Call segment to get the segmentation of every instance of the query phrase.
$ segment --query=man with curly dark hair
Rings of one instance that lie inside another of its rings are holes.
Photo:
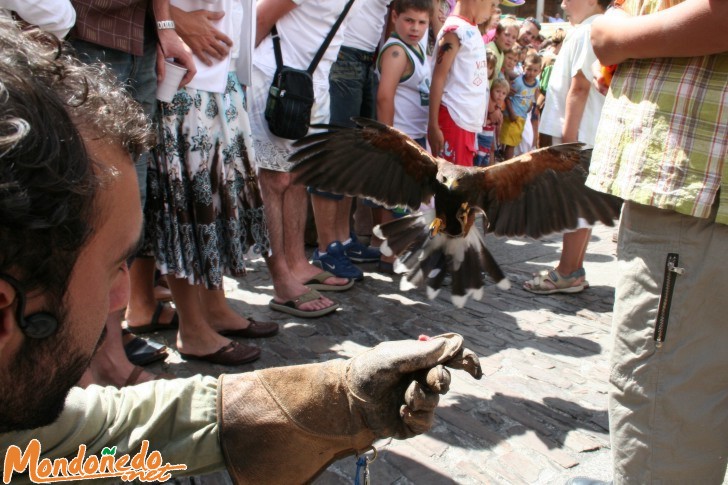
[[[0,455],[4,456],[4,481],[29,482],[46,472],[56,479],[81,479],[81,471],[69,465],[44,469],[48,461],[86,454],[93,468],[93,455],[151,453],[143,465],[150,467],[152,449],[168,463],[185,465],[187,474],[201,474],[226,466],[236,483],[300,483],[309,481],[335,459],[367,450],[376,439],[386,437],[408,438],[431,427],[439,394],[446,392],[451,378],[444,366],[464,369],[479,378],[482,373],[475,355],[463,347],[462,336],[451,334],[414,341],[386,342],[351,359],[238,374],[155,381],[123,388],[92,386],[86,389],[73,386],[104,339],[104,323],[109,313],[123,309],[129,294],[127,259],[136,252],[143,223],[135,172],[129,152],[148,146],[149,133],[145,116],[104,67],[82,65],[55,38],[37,31],[23,33],[9,20],[0,18],[0,311]]]

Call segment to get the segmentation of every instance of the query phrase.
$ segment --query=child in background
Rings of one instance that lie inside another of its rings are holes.
[[[492,0],[491,15],[486,21],[478,25],[479,30],[483,36],[483,40],[486,45],[490,42],[494,40],[496,32],[496,26],[500,20],[501,10],[499,6],[500,4],[498,0]]]
[[[515,148],[521,143],[526,119],[528,114],[535,102],[539,87],[537,78],[541,71],[541,58],[535,53],[526,58],[524,74],[516,79],[513,83],[512,90],[513,94],[506,99],[506,116],[504,116],[503,125],[500,135],[499,140],[505,147],[504,155],[506,160],[513,157]]]
[[[487,50],[495,55],[497,60],[496,69],[496,74],[500,73],[504,63],[505,53],[511,50],[516,43],[519,33],[519,24],[517,20],[511,17],[504,17],[497,23],[495,39],[491,42],[487,44]],[[491,86],[494,78],[489,78]]]
[[[518,54],[513,49],[504,54],[504,60],[501,71],[498,77],[512,83],[519,75],[517,71]]]
[[[381,48],[377,63],[377,72],[379,79],[376,114],[379,121],[402,131],[424,148],[426,144],[427,126],[429,111],[429,94],[431,79],[431,67],[426,55],[427,34],[432,7],[432,0],[395,0],[392,5],[392,21],[394,25],[394,31]],[[373,217],[377,225],[394,219],[396,213],[382,207],[374,208]],[[382,272],[393,273],[392,264],[395,257],[381,256],[379,265]]]
[[[494,163],[495,144],[503,118],[502,113],[506,108],[505,101],[510,91],[510,84],[503,79],[496,79],[493,84],[490,90],[490,98],[488,106],[488,112],[485,125],[477,137],[478,145],[478,151],[474,163],[477,166],[486,166]]]
[[[524,72],[524,66],[525,60],[529,52],[527,47],[524,47],[517,43],[512,49],[512,51],[516,56],[516,63],[514,68],[514,72],[520,77]]]
[[[495,79],[497,73],[496,72],[497,59],[494,53],[487,51],[486,56],[487,67],[488,79],[491,80]]]
[[[428,60],[431,62],[434,53],[437,36],[445,21],[454,7],[455,0],[433,0],[435,11],[431,14],[426,43]],[[386,34],[387,38],[394,30],[393,22],[390,15],[388,22],[388,28]],[[392,5],[390,5],[390,11],[393,10]]]
[[[486,20],[490,15],[493,0],[459,0],[438,35],[435,66],[433,71],[430,98],[428,133],[428,140],[433,154],[444,158],[459,165],[472,166],[476,150],[476,134],[480,132],[485,121],[488,85],[486,51],[482,37],[476,25]]]
[[[593,145],[596,135],[605,98],[592,83],[592,67],[597,60],[591,45],[591,23],[606,11],[610,4],[609,0],[570,0],[564,4],[570,19],[576,26],[565,39],[552,69],[544,108],[540,121],[540,132],[551,135],[554,144],[577,142]],[[581,218],[575,231],[564,233],[561,254],[558,265],[552,270],[545,270],[524,283],[524,289],[537,294],[566,293],[577,293],[588,287],[583,264],[591,233],[591,227]]]

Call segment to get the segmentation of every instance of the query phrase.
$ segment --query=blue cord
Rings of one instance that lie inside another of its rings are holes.
[[[355,475],[354,485],[361,485],[360,479],[361,473],[361,469],[366,467],[367,463],[367,461],[365,457],[364,456],[360,456],[357,460],[356,465],[357,465]]]

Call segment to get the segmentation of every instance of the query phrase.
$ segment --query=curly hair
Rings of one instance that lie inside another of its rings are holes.
[[[125,92],[109,69],[99,65],[87,66],[75,58],[69,45],[36,29],[23,31],[10,19],[0,18],[0,211],[0,272],[13,273],[27,291],[41,289],[57,300],[65,294],[71,272],[80,252],[92,234],[98,216],[94,203],[104,178],[87,153],[82,136],[110,140],[135,151],[151,145],[153,139],[142,110]]]

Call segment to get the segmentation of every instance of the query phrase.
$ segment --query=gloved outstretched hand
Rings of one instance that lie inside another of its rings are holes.
[[[312,479],[333,461],[346,455],[365,451],[376,439],[390,437],[407,438],[426,431],[431,427],[439,395],[448,391],[450,379],[447,367],[465,370],[478,379],[483,375],[476,355],[463,347],[463,338],[457,334],[446,334],[425,340],[385,342],[349,360],[339,360],[316,364],[268,369],[249,374],[231,375],[222,377],[221,422],[221,442],[231,476],[239,483],[303,483]]]

